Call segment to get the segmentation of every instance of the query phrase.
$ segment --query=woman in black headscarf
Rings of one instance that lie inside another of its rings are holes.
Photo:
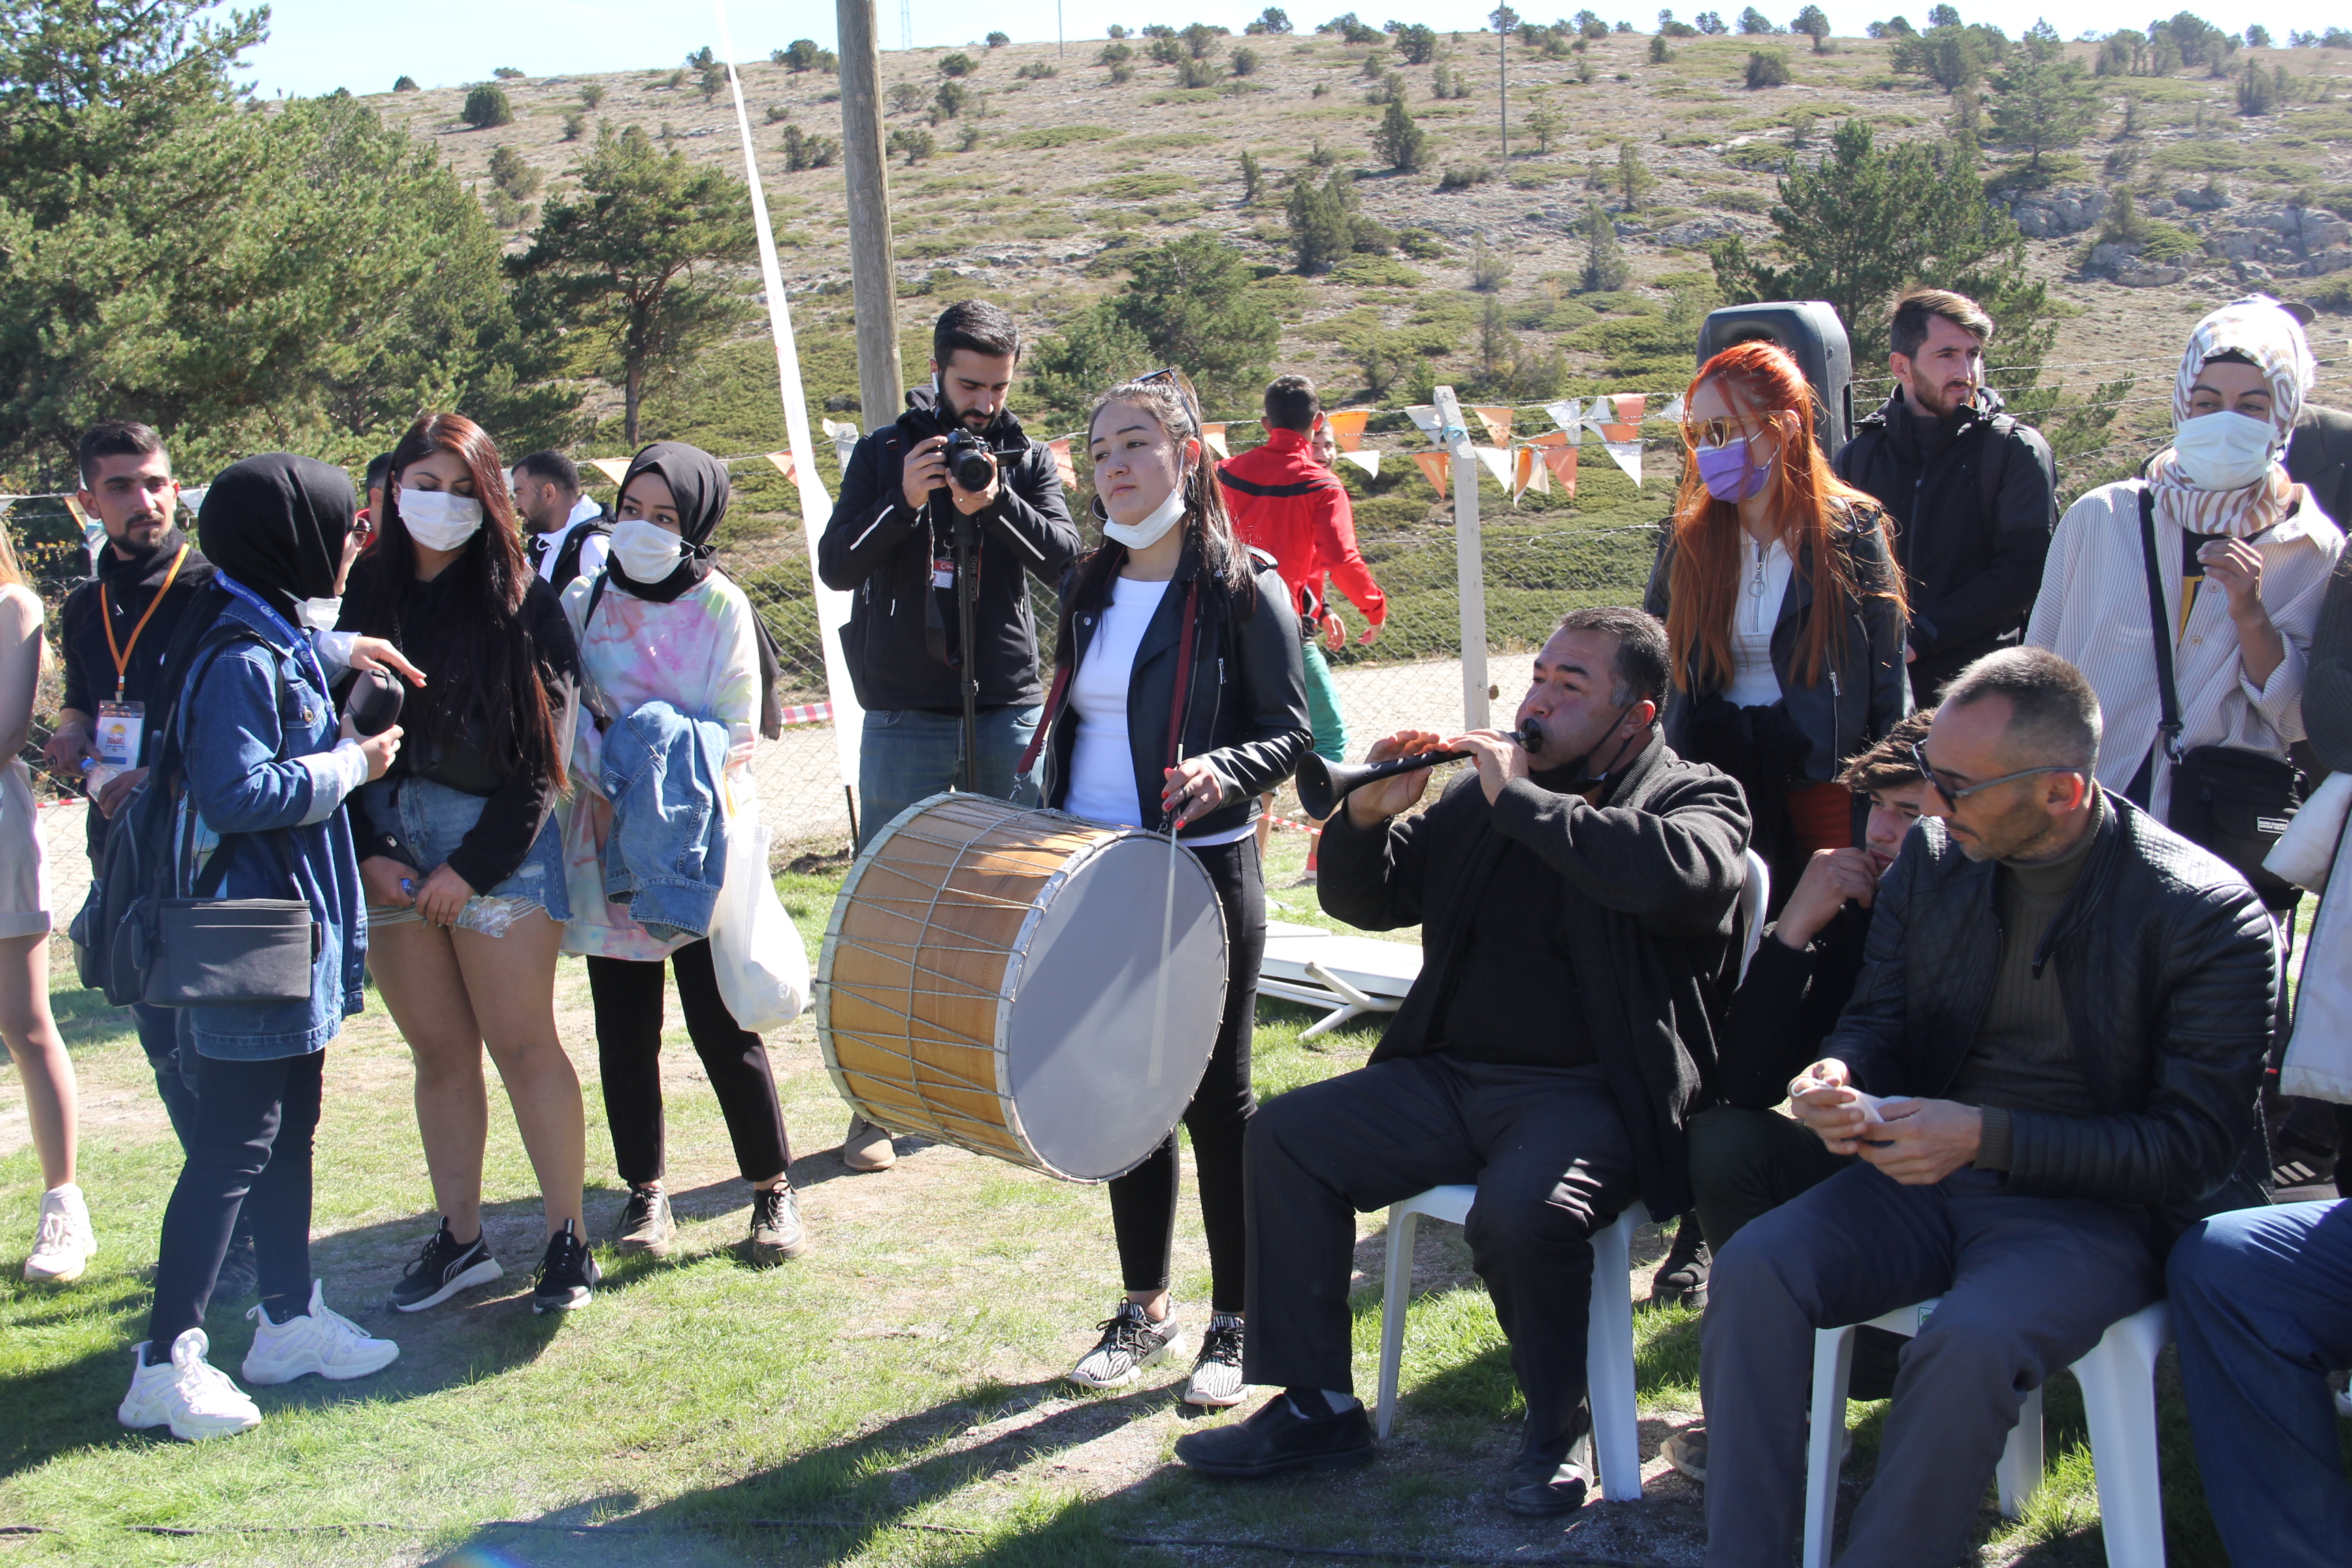
[[[805,1240],[787,1173],[791,1152],[762,1040],[738,1025],[719,993],[709,940],[655,934],[605,898],[604,847],[614,830],[614,811],[601,786],[604,732],[649,701],[667,702],[684,717],[727,729],[726,792],[738,814],[752,803],[749,762],[762,707],[761,672],[753,612],[740,588],[712,566],[712,540],[729,504],[730,480],[723,464],[690,445],[660,441],[638,453],[624,478],[605,573],[572,583],[562,600],[578,641],[583,704],[595,721],[575,726],[573,805],[566,850],[572,910],[565,949],[587,954],[605,1105],[619,1172],[631,1192],[614,1238],[619,1251],[667,1254],[676,1231],[663,1186],[664,1142],[658,1058],[663,1016],[664,960],[670,961],[691,1037],[724,1113],[741,1176],[756,1189],[748,1247],[756,1261],[771,1264],[799,1253]]]
[[[378,1371],[399,1352],[326,1307],[309,1260],[312,1141],[321,1105],[323,1049],[362,1005],[364,938],[352,838],[341,804],[361,784],[382,773],[399,747],[398,727],[364,741],[337,722],[327,666],[342,667],[353,650],[314,647],[310,627],[333,625],[335,598],[365,535],[353,528],[353,490],[344,472],[311,459],[280,453],[236,464],[212,485],[200,512],[200,535],[217,574],[184,618],[173,655],[176,707],[163,721],[182,756],[177,770],[160,762],[147,786],[175,791],[173,848],[190,843],[222,900],[284,898],[291,889],[309,903],[317,931],[308,999],[186,1008],[178,1022],[183,1066],[195,1077],[196,1111],[185,1163],[166,1211],[148,1339],[136,1351],[133,1380],[118,1415],[131,1428],[165,1426],[183,1439],[228,1435],[260,1422],[252,1400],[206,1361],[204,1313],[241,1207],[252,1224],[259,1279],[258,1331],[242,1368],[247,1383],[279,1384],[313,1371],[338,1380]]]

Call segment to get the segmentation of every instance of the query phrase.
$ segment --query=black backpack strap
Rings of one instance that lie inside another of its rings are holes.
[[[2154,529],[2155,505],[2153,489],[2143,482],[2139,493],[2138,513],[2161,707],[2159,728],[2162,745],[2168,759],[2177,764],[2183,754],[2179,742],[2184,726],[2180,716],[2174,670],[2174,639],[2164,598]]]
[[[1996,510],[2005,475],[2011,435],[2018,422],[2007,414],[1995,414],[1989,422],[1989,441],[1990,449],[1979,462],[1980,497],[1984,510],[1990,517]]]
[[[598,605],[606,589],[608,582],[608,574],[601,569],[593,581],[582,623],[581,633],[583,640],[593,621]]]

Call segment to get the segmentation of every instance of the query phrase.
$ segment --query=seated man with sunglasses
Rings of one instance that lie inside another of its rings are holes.
[[[2111,1324],[2162,1296],[2164,1250],[2197,1217],[2263,1202],[2257,1089],[2279,1005],[2280,966],[2272,926],[2252,888],[2231,868],[2096,784],[2099,708],[2082,672],[2047,650],[2016,647],[1985,656],[1950,686],[1915,758],[1927,788],[1921,825],[1877,889],[1864,968],[1852,1001],[1817,1061],[1790,1086],[1796,1111],[1832,1151],[1861,1161],[1745,1227],[1717,1257],[1702,1342],[1702,1384],[1708,1418],[1708,1567],[1787,1565],[1800,1524],[1813,1332],[1941,1297],[1933,1317],[1904,1349],[1874,1484],[1855,1512],[1841,1565],[1948,1563],[1963,1555],[2005,1439],[2028,1393],[2090,1350]]]

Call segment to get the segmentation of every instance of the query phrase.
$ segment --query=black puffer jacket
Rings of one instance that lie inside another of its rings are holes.
[[[1199,595],[1178,758],[1206,757],[1226,786],[1222,805],[1185,829],[1180,838],[1196,838],[1255,822],[1260,797],[1289,777],[1312,743],[1297,620],[1270,558],[1251,551],[1255,589],[1250,604],[1241,604],[1205,572],[1189,544],[1138,649],[1128,689],[1128,724],[1141,821],[1154,827],[1161,822],[1164,770],[1175,763],[1166,746],[1176,702],[1185,606],[1197,579]],[[1058,810],[1068,795],[1070,762],[1079,719],[1063,689],[1058,707],[1044,718],[1046,732],[1035,770],[1042,801]],[[1075,668],[1083,661],[1100,621],[1098,612],[1079,611],[1071,624]]]
[[[2058,513],[2053,456],[2041,433],[2003,414],[1999,395],[1983,388],[1976,404],[1932,423],[1916,417],[1899,387],[1881,407],[1858,422],[1855,437],[1835,455],[1838,476],[1880,500],[1895,522],[1895,558],[1906,575],[1909,605],[1910,680],[1917,703],[1927,705],[1962,668],[1985,653],[2019,642],[2033,605]]]
[[[1803,684],[1798,677],[1801,644],[1817,607],[1809,547],[1800,554],[1782,599],[1770,640],[1771,658],[1790,719],[1811,746],[1801,776],[1813,784],[1835,780],[1848,761],[1881,739],[1912,708],[1904,677],[1905,626],[1891,599],[1875,593],[1896,580],[1875,511],[1840,525],[1832,535],[1852,562],[1854,578],[1869,597],[1843,599],[1828,610],[1845,618],[1845,636],[1814,681]],[[1688,657],[1688,686],[1670,689],[1664,720],[1667,742],[1678,751],[1691,751],[1690,721],[1696,700],[1710,693],[1697,688],[1695,649]],[[1663,621],[1669,615],[1674,535],[1671,524],[1664,528],[1643,606]]]
[[[2204,1215],[2263,1204],[2267,1161],[2256,1097],[2281,1003],[2281,972],[2269,915],[2238,872],[2111,793],[2108,812],[2076,886],[2050,925],[2036,962],[2054,964],[2074,1052],[2100,1114],[2085,1117],[2012,1111],[2009,1192],[2144,1205],[2157,1212],[2166,1239]],[[1862,973],[1851,1003],[1820,1054],[1845,1061],[1857,1086],[1875,1095],[1945,1096],[1958,1074],[1989,1005],[2001,946],[1993,863],[1969,861],[1936,819],[1920,822],[1877,889]]]
[[[855,595],[843,641],[858,702],[867,710],[960,710],[962,700],[957,671],[933,650],[959,658],[960,639],[930,619],[942,612],[930,583],[935,538],[944,556],[956,509],[941,488],[919,510],[907,505],[900,477],[908,448],[940,430],[933,416],[934,390],[925,385],[908,392],[908,413],[858,441],[844,471],[840,496],[818,546],[817,574],[825,585]],[[981,706],[1033,705],[1040,699],[1036,635],[1024,574],[1055,584],[1080,548],[1050,448],[1027,437],[1018,421],[1006,412],[987,433],[992,445],[1024,454],[1007,465],[996,503],[979,514],[979,580],[974,646]]]
[[[1654,1215],[1681,1214],[1690,1205],[1685,1122],[1703,1105],[1713,1071],[1731,949],[1734,904],[1745,881],[1748,818],[1738,784],[1718,771],[1678,757],[1658,739],[1607,785],[1600,805],[1524,781],[1511,781],[1490,807],[1475,771],[1466,771],[1429,810],[1359,830],[1342,809],[1329,820],[1322,842],[1319,900],[1327,913],[1370,930],[1423,926],[1423,966],[1370,1060],[1431,1054],[1443,1047],[1433,1036],[1463,963],[1474,903],[1486,896],[1492,868],[1508,841],[1526,846],[1559,876],[1556,895],[1523,917],[1545,925],[1572,962],[1585,1027],[1633,1142],[1642,1200]]]

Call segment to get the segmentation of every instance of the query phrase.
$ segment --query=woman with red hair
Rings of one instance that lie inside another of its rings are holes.
[[[1885,736],[1910,707],[1905,668],[1905,600],[1884,513],[1871,497],[1836,479],[1815,437],[1816,399],[1796,362],[1777,344],[1750,341],[1725,350],[1704,365],[1686,391],[1684,436],[1691,455],[1647,595],[1647,607],[1666,622],[1675,675],[1664,720],[1667,742],[1679,753],[1728,772],[1747,791],[1754,824],[1752,845],[1771,867],[1776,908],[1813,851],[1855,844],[1854,797],[1836,781],[1848,762]]]

